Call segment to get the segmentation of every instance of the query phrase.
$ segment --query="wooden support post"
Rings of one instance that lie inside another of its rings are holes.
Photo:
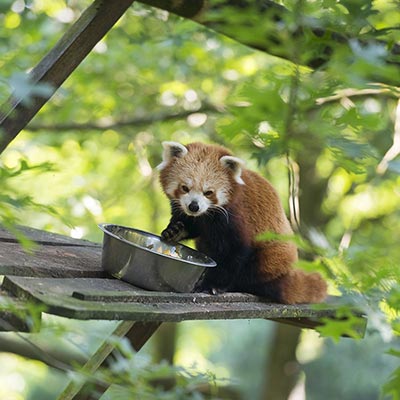
[[[95,46],[113,26],[135,0],[123,0],[113,1],[95,0],[82,14],[78,20],[73,24],[53,48],[29,74],[29,80],[31,85],[47,84],[51,86],[51,91],[42,97],[28,92],[24,98],[10,98],[3,107],[0,114],[0,154],[28,123],[83,60]],[[28,97],[30,105],[25,104]]]
[[[153,334],[158,328],[161,324],[161,322],[142,322],[140,321],[135,323],[125,336],[130,342],[135,351],[139,351],[147,341]]]
[[[112,336],[121,337],[125,336],[130,340],[133,347],[138,352],[161,324],[161,322],[142,322],[124,321],[119,324],[112,334]],[[114,349],[114,345],[109,340],[105,340],[83,367],[81,371],[83,376],[88,376],[96,371],[103,363],[112,352]],[[71,381],[58,398],[58,400],[71,400],[84,393],[87,387],[85,379],[77,381]],[[103,385],[96,387],[96,392],[105,392],[109,386],[106,385]]]

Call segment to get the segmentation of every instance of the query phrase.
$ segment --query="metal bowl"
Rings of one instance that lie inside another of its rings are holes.
[[[158,291],[192,292],[206,268],[217,266],[215,261],[200,252],[180,244],[173,245],[163,242],[159,236],[129,227],[110,224],[100,224],[99,228],[104,232],[102,258],[102,268],[114,277],[123,280],[141,288]]]

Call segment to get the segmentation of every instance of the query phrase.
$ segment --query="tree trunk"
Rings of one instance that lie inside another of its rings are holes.
[[[171,366],[174,362],[174,356],[176,348],[176,340],[178,328],[176,323],[163,323],[154,336],[153,342],[154,344],[154,357],[153,355],[154,362],[158,363],[162,361],[167,361]]]
[[[296,358],[296,350],[300,337],[301,329],[281,324],[277,324],[267,360],[267,377],[261,400],[286,400],[292,391],[297,382],[300,371],[300,366]],[[326,193],[327,184],[327,180],[318,176],[316,169],[316,159],[322,151],[322,146],[318,138],[313,138],[312,134],[305,132],[304,139],[307,144],[306,151],[298,155],[299,173],[300,180],[298,188],[300,209],[300,230],[303,235],[307,235],[311,227],[321,229],[324,227],[328,219],[323,213],[321,209],[322,202]],[[304,255],[308,257],[312,257],[312,255]]]
[[[262,394],[261,400],[286,400],[290,394],[297,382],[300,370],[298,362],[296,358],[296,350],[298,343],[301,329],[288,325],[277,323],[270,347],[270,352],[268,356],[268,362],[266,367],[267,375]]]

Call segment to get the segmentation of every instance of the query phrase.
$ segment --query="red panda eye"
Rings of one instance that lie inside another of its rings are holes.
[[[213,191],[211,190],[207,190],[209,191],[205,191],[204,194],[207,198],[208,197],[212,195],[213,195]]]
[[[191,190],[187,187],[189,186],[183,185],[182,184],[181,188],[183,192],[187,193]]]

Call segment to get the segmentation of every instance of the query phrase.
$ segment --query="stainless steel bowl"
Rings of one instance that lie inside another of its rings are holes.
[[[215,261],[200,252],[180,244],[173,245],[163,242],[159,236],[136,229],[118,225],[108,224],[100,224],[99,228],[104,232],[102,258],[102,268],[113,276],[139,287],[146,289],[160,291],[191,292],[207,267],[216,267]]]

